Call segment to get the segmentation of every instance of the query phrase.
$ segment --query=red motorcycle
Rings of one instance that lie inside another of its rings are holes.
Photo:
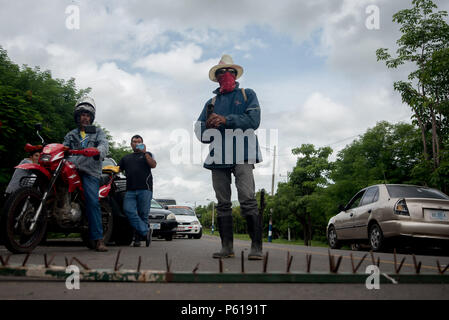
[[[45,238],[47,231],[65,233],[80,233],[83,240],[88,247],[93,248],[93,242],[89,240],[87,219],[82,182],[74,164],[67,159],[71,155],[76,155],[90,157],[98,157],[99,151],[94,148],[90,148],[79,150],[72,150],[62,144],[54,143],[53,144],[33,146],[27,143],[24,150],[28,152],[41,151],[38,164],[25,164],[14,167],[30,171],[30,176],[21,179],[21,188],[8,197],[5,205],[1,225],[1,233],[6,247],[13,253],[25,253],[30,252]],[[114,177],[116,173],[111,170],[107,170],[103,173],[100,183],[99,197],[103,224],[103,235],[106,243],[110,240],[113,229],[113,214],[108,196],[113,188]]]

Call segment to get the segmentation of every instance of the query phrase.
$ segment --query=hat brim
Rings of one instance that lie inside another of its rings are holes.
[[[243,69],[241,66],[233,64],[220,64],[211,68],[209,72],[209,77],[211,81],[218,82],[218,81],[215,76],[215,74],[218,69],[225,68],[232,68],[237,70],[236,80],[237,79],[241,77],[243,73]]]

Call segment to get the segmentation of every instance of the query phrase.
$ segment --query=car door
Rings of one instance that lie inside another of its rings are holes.
[[[345,207],[345,211],[341,213],[338,223],[336,223],[336,227],[337,235],[339,239],[354,239],[354,234],[353,225],[354,227],[353,217],[357,210],[359,206],[365,192],[365,188],[356,194]]]
[[[354,238],[359,239],[367,239],[368,235],[367,229],[369,217],[379,197],[379,186],[373,186],[368,188],[367,188],[360,203],[358,208],[354,211],[352,219],[352,227],[353,225],[352,233]]]

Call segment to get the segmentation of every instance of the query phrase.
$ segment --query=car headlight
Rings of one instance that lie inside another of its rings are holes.
[[[197,221],[193,221],[192,223],[193,225],[197,225],[200,223]]]
[[[176,218],[175,214],[171,213],[168,215],[167,215],[166,219],[169,220],[176,220]]]

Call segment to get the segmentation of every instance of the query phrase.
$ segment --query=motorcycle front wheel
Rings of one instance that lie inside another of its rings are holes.
[[[42,195],[36,188],[26,187],[18,190],[8,197],[4,207],[3,217],[1,220],[1,232],[5,247],[13,253],[28,253],[34,250],[46,234],[47,220],[47,214],[45,206],[43,208],[33,228],[31,228],[33,218],[41,203]]]

